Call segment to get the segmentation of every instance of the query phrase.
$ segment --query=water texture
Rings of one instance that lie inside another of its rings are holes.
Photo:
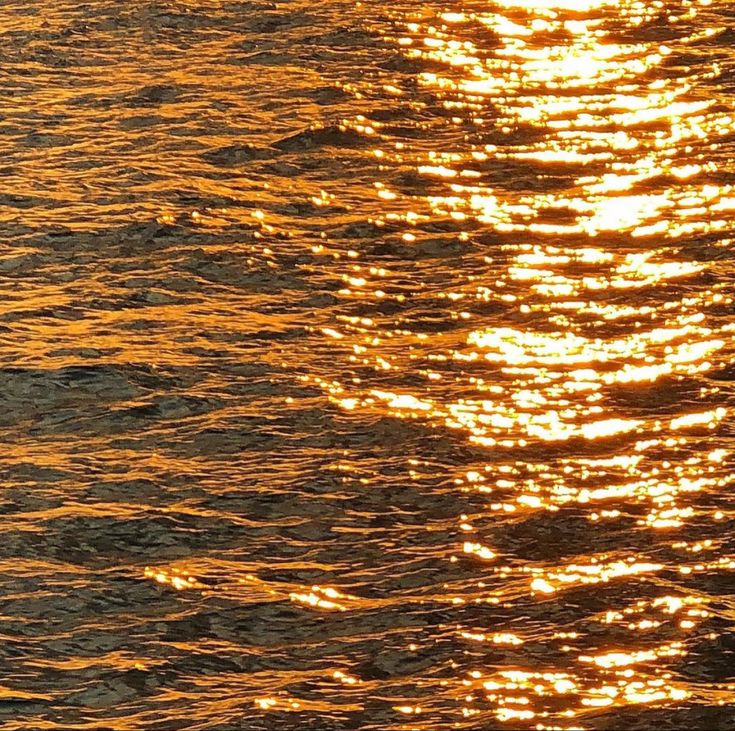
[[[735,3],[725,0],[395,0],[229,1],[7,0],[1,3],[0,374],[0,532],[0,721],[3,731],[400,730],[735,728],[735,500],[732,496],[735,154]]]

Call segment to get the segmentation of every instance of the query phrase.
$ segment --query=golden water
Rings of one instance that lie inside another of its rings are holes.
[[[462,729],[730,728],[735,697],[735,503],[732,499],[735,155],[735,4],[726,0],[522,0],[254,2],[199,0],[30,4],[13,0],[3,5],[3,157],[0,355],[3,367],[1,547],[3,643],[0,719],[9,730]]]

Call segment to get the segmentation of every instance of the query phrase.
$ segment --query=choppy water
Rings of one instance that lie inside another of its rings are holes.
[[[2,5],[1,378],[0,610],[2,617],[1,717],[3,730],[492,729],[732,728],[735,697],[735,501],[732,497],[735,153],[735,3],[724,0],[435,0],[279,2],[6,0]]]

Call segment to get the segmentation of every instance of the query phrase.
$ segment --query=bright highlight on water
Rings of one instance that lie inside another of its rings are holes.
[[[555,729],[730,729],[735,698],[733,436],[733,248],[735,104],[734,3],[724,0],[490,0],[282,3],[193,0],[135,3],[50,1],[35,13],[14,0],[4,4],[4,189],[0,194],[5,250],[0,254],[3,457],[1,585],[6,669],[0,690],[0,725],[10,731],[89,729],[128,731]]]

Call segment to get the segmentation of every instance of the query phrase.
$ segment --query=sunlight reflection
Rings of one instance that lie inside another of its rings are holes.
[[[419,69],[417,84],[464,135],[434,148],[409,138],[376,147],[382,170],[411,168],[410,185],[399,178],[375,184],[379,211],[372,221],[384,234],[390,256],[380,268],[356,261],[338,293],[347,308],[372,302],[381,315],[343,318],[327,333],[358,373],[351,381],[311,379],[348,415],[416,423],[478,450],[452,477],[459,492],[487,501],[485,510],[457,519],[458,543],[449,561],[483,573],[476,594],[457,592],[444,599],[454,605],[523,601],[533,620],[512,630],[461,624],[457,635],[469,644],[501,646],[506,654],[494,670],[475,670],[463,684],[462,714],[467,718],[491,713],[491,720],[547,728],[577,728],[587,714],[630,705],[681,703],[693,694],[669,669],[686,656],[712,616],[707,597],[683,587],[666,595],[625,603],[625,587],[646,587],[729,570],[734,563],[710,537],[689,542],[666,538],[691,525],[702,533],[729,516],[711,507],[735,480],[728,467],[730,451],[720,445],[732,410],[713,376],[731,359],[733,326],[720,313],[733,307],[733,295],[713,273],[729,244],[735,188],[714,160],[735,124],[731,111],[697,90],[720,73],[717,64],[671,65],[721,30],[703,22],[676,36],[679,26],[696,18],[709,2],[684,2],[677,13],[662,14],[663,4],[628,0],[496,0],[406,19],[394,40]],[[569,661],[555,666],[550,649],[529,638],[544,633],[539,603],[559,617],[591,589],[606,610],[544,636]],[[596,540],[602,525],[666,544],[679,558],[649,549],[589,553],[589,542],[577,547],[576,533]],[[446,279],[439,261],[449,251],[469,274]],[[508,536],[525,521],[535,521],[531,547]],[[654,24],[670,25],[657,35],[627,32]],[[693,236],[707,242],[705,256],[692,246]],[[561,557],[542,560],[545,547]],[[404,315],[410,305],[425,318]],[[419,285],[405,286],[420,271]]]

